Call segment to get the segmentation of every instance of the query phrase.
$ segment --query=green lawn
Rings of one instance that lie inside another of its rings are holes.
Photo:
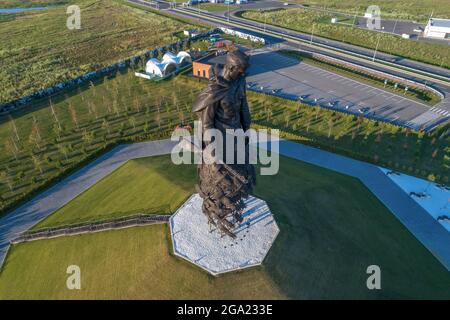
[[[65,206],[34,227],[36,229],[93,221],[104,220],[144,212],[155,214],[169,214],[175,211],[194,191],[194,185],[190,182],[195,179],[196,173],[195,167],[184,165],[178,170],[173,170],[167,156],[158,156],[150,158],[131,160],[84,192]]]
[[[232,10],[239,7],[240,6],[234,5],[229,5],[218,3],[202,3],[198,5],[195,5],[191,8],[199,8],[202,10],[206,10],[210,12],[214,12],[227,11],[228,9]]]
[[[431,298],[450,299],[449,284],[450,274],[358,180],[291,159],[281,157],[279,174],[274,176],[260,176],[254,195],[266,200],[275,216],[281,231],[263,266],[214,278],[179,258],[170,255],[170,242],[167,226],[150,226],[31,242],[13,246],[0,275],[0,299],[13,298],[79,298],[83,299],[106,298],[160,298],[191,299],[202,298],[221,299],[284,298],[307,299],[355,298],[361,299],[400,298],[426,299]],[[196,177],[181,172],[194,170],[176,166],[170,168],[169,157],[160,157],[162,173],[166,177],[178,177],[177,183],[186,186],[194,185]],[[67,265],[81,266],[82,291],[70,291],[65,288]],[[381,267],[382,290],[372,292],[366,288],[367,267],[374,264]],[[139,160],[144,171],[133,183],[140,184],[147,179],[148,163],[153,164],[153,158]],[[100,183],[82,195],[92,199],[97,195],[102,202],[104,198],[99,191]],[[160,192],[156,184],[147,194],[151,197]],[[114,176],[122,178],[117,170],[108,180],[114,186]],[[125,193],[122,199],[131,199]]]
[[[353,14],[363,15],[367,8],[371,5],[376,5],[380,7],[382,18],[392,19],[396,18],[412,20],[425,21],[429,18],[432,11],[434,18],[450,18],[450,7],[448,4],[448,0],[398,0],[394,1],[390,0],[379,0],[375,1],[369,0],[347,0],[343,1],[339,0],[290,0],[290,2],[294,2],[306,5],[320,9],[325,9]]]
[[[0,36],[2,45],[0,51],[0,104],[5,103],[58,83],[75,77],[147,51],[179,40],[174,34],[187,28],[192,28],[191,24],[186,23],[147,11],[124,5],[115,0],[80,0],[75,3],[81,7],[81,30],[69,30],[66,26],[66,5],[46,10],[17,14],[14,20],[1,23]]]
[[[217,279],[169,254],[170,246],[168,235],[168,227],[164,225],[154,225],[92,234],[26,243],[18,246],[12,250],[4,269],[0,277],[0,300],[5,299],[245,299],[279,298],[283,296],[262,268],[253,269],[241,273],[228,275]],[[66,286],[66,270],[69,265],[78,265],[81,270],[81,290],[68,290]]]
[[[68,5],[72,3],[75,4],[78,2],[75,0],[0,0],[0,8],[15,8],[42,7],[47,6]]]

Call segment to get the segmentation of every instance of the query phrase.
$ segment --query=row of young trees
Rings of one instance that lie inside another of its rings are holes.
[[[307,138],[313,144],[325,147],[337,153],[341,153],[412,174],[426,178],[431,177],[438,182],[449,183],[450,153],[450,125],[444,126],[429,133],[403,128],[386,123],[373,121],[360,116],[355,116],[324,109],[319,107],[306,106],[295,102],[282,102],[276,98],[268,97],[261,99],[255,96],[255,103],[251,104],[253,116],[256,122],[266,126],[274,126],[291,133]]]
[[[136,137],[143,138],[161,134],[178,125],[183,125],[193,120],[190,110],[191,102],[199,89],[196,81],[174,80],[170,82],[152,85],[144,81],[133,81],[128,77],[124,77],[125,81],[106,81],[107,85],[92,85],[86,90],[79,89],[75,99],[66,93],[63,101],[54,104],[53,99],[49,99],[47,108],[42,108],[40,113],[33,112],[24,127],[23,117],[16,118],[9,114],[7,121],[9,132],[3,143],[4,156],[0,158],[0,182],[10,192],[2,192],[0,207],[13,201],[16,197],[37,187],[49,179],[59,174],[96,151],[120,140]]]

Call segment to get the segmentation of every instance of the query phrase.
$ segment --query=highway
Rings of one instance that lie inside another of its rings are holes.
[[[450,86],[450,70],[403,58],[396,56],[378,52],[376,53],[371,49],[364,48],[349,44],[291,30],[245,19],[236,17],[233,13],[243,9],[231,11],[228,18],[228,11],[211,13],[201,12],[194,9],[177,7],[170,10],[172,12],[178,12],[187,16],[196,18],[200,18],[205,22],[209,22],[222,25],[232,26],[258,32],[279,38],[288,41],[294,41],[310,48],[317,49],[330,53],[350,56],[353,58],[363,58],[359,61],[364,61],[374,65],[381,64],[385,66],[420,75],[421,77],[430,81],[439,81],[439,83]]]
[[[355,64],[378,71],[383,72],[427,85],[441,92],[446,97],[443,101],[432,107],[412,101],[401,96],[392,98],[388,101],[383,101],[382,93],[375,100],[363,95],[352,100],[342,99],[350,93],[344,85],[336,89],[336,84],[330,84],[328,80],[333,79],[339,84],[339,77],[333,77],[323,78],[312,82],[319,86],[323,85],[326,88],[333,88],[326,91],[318,87],[312,89],[315,93],[324,92],[323,97],[317,97],[322,106],[326,107],[339,100],[335,107],[345,108],[348,104],[353,105],[353,110],[339,110],[345,112],[349,111],[356,114],[360,113],[359,109],[370,107],[364,115],[415,129],[424,129],[429,130],[450,119],[450,72],[442,68],[404,59],[398,63],[393,63],[394,57],[384,54],[378,55],[374,63],[369,54],[372,50],[357,47],[321,38],[314,37],[311,44],[311,36],[276,27],[264,26],[259,23],[234,17],[231,10],[228,23],[227,11],[210,13],[203,11],[183,8],[163,1],[159,1],[159,8],[168,13],[187,18],[194,19],[215,27],[232,27],[258,35],[289,48],[317,53],[346,62]],[[304,86],[298,84],[298,80],[290,77],[289,81],[279,81],[291,89],[294,83],[300,87],[294,92],[299,94]],[[282,6],[280,2],[269,1],[249,3],[249,6]],[[331,49],[335,42],[340,46],[345,45],[347,49],[356,50],[359,55],[339,49]],[[263,74],[260,74],[254,86],[272,87],[266,81],[262,81]],[[286,88],[277,87],[277,95],[282,96],[283,89],[292,97],[292,93]],[[315,41],[325,41],[328,47],[317,46]],[[143,4],[143,0],[128,0],[131,2]],[[424,75],[431,71],[436,71],[436,74]],[[420,68],[419,72],[414,69],[408,70],[406,68]],[[386,93],[384,98],[389,99],[390,94]],[[316,77],[321,77],[320,73],[316,71]],[[387,58],[386,64],[380,59]],[[380,91],[372,90],[372,95]],[[285,70],[282,72],[292,72],[292,70]],[[267,74],[268,78],[274,74]],[[243,9],[234,9],[235,12]],[[372,102],[372,105],[365,102]],[[289,38],[284,37],[288,34]],[[283,66],[279,66],[281,70]],[[387,113],[388,117],[384,117]]]

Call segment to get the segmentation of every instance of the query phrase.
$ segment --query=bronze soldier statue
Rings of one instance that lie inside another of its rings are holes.
[[[203,200],[203,213],[207,216],[209,224],[218,228],[221,233],[235,238],[233,230],[243,219],[241,215],[245,207],[243,199],[247,198],[256,182],[256,173],[253,165],[249,163],[248,138],[245,144],[245,150],[235,150],[231,157],[226,157],[221,161],[216,161],[212,164],[201,163],[198,168],[199,181],[196,188]],[[217,129],[223,134],[224,142],[227,129],[241,129],[245,131],[250,128],[251,120],[246,94],[245,72],[249,65],[249,56],[238,50],[228,52],[223,70],[216,67],[207,87],[200,93],[193,107],[193,111],[199,113],[203,133],[202,140],[202,147],[203,151],[210,141],[204,137],[207,129]],[[245,160],[243,164],[236,164],[236,152],[245,152]],[[225,141],[222,150],[224,155],[226,155]],[[205,159],[205,151],[202,155]]]

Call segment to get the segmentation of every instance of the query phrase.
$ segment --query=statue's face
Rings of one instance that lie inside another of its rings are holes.
[[[244,75],[246,70],[240,66],[232,65],[228,66],[227,67],[228,74],[227,75],[229,80],[235,80],[239,78],[240,76]]]

